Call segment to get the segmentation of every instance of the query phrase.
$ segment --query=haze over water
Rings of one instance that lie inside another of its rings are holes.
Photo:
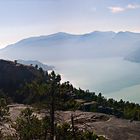
[[[123,58],[117,57],[112,57],[110,58],[90,59],[68,60],[51,62],[50,64],[56,65],[55,66],[55,68],[57,72],[61,74],[63,82],[64,81],[70,81],[73,85],[77,87],[77,88],[88,89],[91,91],[95,91],[97,95],[100,91],[106,97],[111,97],[111,98],[128,100],[134,102],[140,103],[140,95],[139,91],[140,87],[140,71],[139,73],[140,68],[140,64],[124,60]]]

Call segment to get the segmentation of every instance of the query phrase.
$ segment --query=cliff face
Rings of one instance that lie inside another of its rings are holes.
[[[36,79],[37,77],[38,79],[41,75],[41,73],[37,69],[32,66],[27,66],[20,64],[19,64],[15,62],[3,60],[0,60],[0,89],[2,89],[6,94],[6,92],[9,93],[15,92],[15,90],[16,90],[26,82],[29,82]]]

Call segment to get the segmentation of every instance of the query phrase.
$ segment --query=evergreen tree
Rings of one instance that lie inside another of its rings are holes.
[[[0,123],[1,123],[5,122],[9,120],[9,107],[8,107],[5,99],[4,98],[0,98]]]
[[[22,111],[20,115],[17,119],[16,121],[16,125],[13,127],[15,128],[17,133],[18,133],[18,136],[20,140],[36,140],[40,139],[41,140],[43,135],[42,133],[43,133],[42,125],[42,121],[38,119],[36,115],[33,114],[33,110],[29,109],[31,108],[26,108],[26,109]]]
[[[56,75],[54,71],[52,71],[49,75],[47,83],[48,83],[49,91],[48,90],[49,96],[49,100],[50,100],[49,104],[50,108],[50,115],[51,127],[50,136],[50,140],[54,140],[55,126],[54,122],[55,122],[54,114],[55,112],[55,108],[57,104],[58,100],[57,101],[57,97],[59,97],[59,90],[60,82],[61,78],[60,75]]]

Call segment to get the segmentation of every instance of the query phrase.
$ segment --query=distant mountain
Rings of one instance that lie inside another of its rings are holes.
[[[139,49],[134,52],[130,54],[126,57],[125,56],[125,60],[129,60],[130,61],[139,63],[140,61],[140,49]]]
[[[81,59],[86,58],[107,57],[111,57],[118,56],[125,57],[137,48],[137,42],[140,42],[140,33],[124,32],[119,32],[117,33],[109,31],[110,32],[102,32],[97,31],[86,34],[78,35],[74,35],[66,33],[60,32],[58,33],[45,36],[33,37],[25,39],[22,40],[14,44],[8,46],[3,49],[0,50],[0,56],[1,58],[10,59],[19,59],[34,60],[38,60],[42,62],[50,61],[56,61],[70,59]]]
[[[18,63],[26,65],[31,65],[36,66],[37,64],[39,68],[40,67],[44,70],[46,71],[51,70],[55,67],[51,66],[49,66],[42,63],[36,60],[22,60],[21,59],[17,60]]]
[[[125,59],[130,61],[137,62],[139,63],[140,61],[140,41],[136,44],[137,48],[128,55],[125,57]]]

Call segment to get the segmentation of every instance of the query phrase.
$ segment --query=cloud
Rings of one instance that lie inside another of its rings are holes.
[[[116,6],[112,7],[109,7],[110,11],[113,13],[119,13],[125,11],[125,8],[119,7],[114,7]]]
[[[135,9],[140,8],[140,5],[134,4],[128,4],[127,7],[127,9]]]
[[[126,10],[130,10],[140,8],[140,5],[136,4],[128,4],[127,6],[123,7],[116,6],[108,7],[109,10],[113,13],[118,13],[126,11]]]

